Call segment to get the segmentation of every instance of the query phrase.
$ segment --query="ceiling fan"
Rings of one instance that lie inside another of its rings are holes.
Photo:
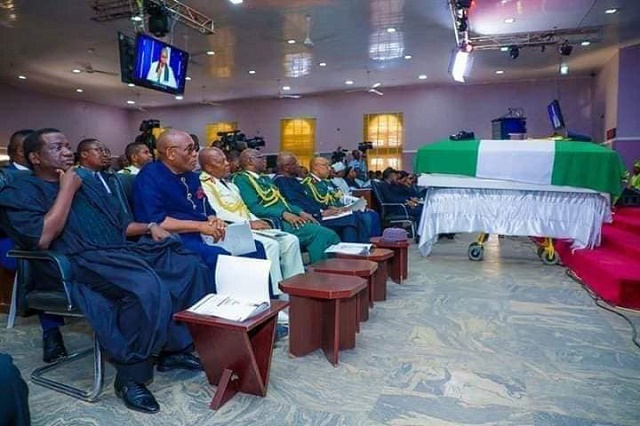
[[[307,48],[312,48],[316,45],[315,44],[310,37],[311,22],[311,18],[310,14],[305,16],[306,24],[306,36],[304,41],[303,42],[304,46],[309,47]]]
[[[107,71],[103,70],[95,69],[90,62],[86,62],[82,63],[78,62],[78,65],[80,65],[82,71],[87,73],[90,74],[101,74],[113,76],[119,76],[119,74],[115,72]]]
[[[378,82],[371,84],[370,73],[370,71],[367,71],[367,75],[368,85],[367,87],[355,89],[348,90],[345,92],[366,92],[374,94],[379,96],[383,96],[384,94],[381,89],[382,89],[382,83]]]

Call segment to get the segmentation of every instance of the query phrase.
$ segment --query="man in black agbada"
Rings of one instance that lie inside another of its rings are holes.
[[[133,222],[130,215],[122,205],[118,187],[111,179],[107,179],[111,192],[105,190],[104,182],[93,177],[92,170],[73,168],[73,155],[66,137],[56,129],[41,129],[29,136],[23,147],[34,174],[16,177],[0,191],[0,226],[21,247],[27,249],[54,250],[68,256],[72,267],[72,297],[97,334],[99,342],[116,368],[115,391],[129,408],[148,413],[158,412],[160,406],[145,385],[153,376],[153,358],[158,355],[158,371],[180,368],[201,370],[199,360],[189,353],[192,343],[188,330],[172,320],[173,313],[188,307],[213,289],[213,275],[197,256],[183,249],[181,243],[157,225]],[[127,237],[143,236],[138,242],[128,242]]]

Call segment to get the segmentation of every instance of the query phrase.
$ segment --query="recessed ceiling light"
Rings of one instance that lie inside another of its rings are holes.
[[[135,22],[139,22],[143,21],[143,17],[139,15],[136,15],[131,17],[131,20]]]
[[[503,52],[505,52],[509,51],[509,47],[505,46],[504,46],[499,49]]]
[[[77,73],[75,74],[80,73],[83,72],[79,69],[72,69],[72,73]]]
[[[389,33],[395,33],[396,31],[397,30],[393,27],[390,27],[385,30]]]
[[[418,76],[418,79],[423,80],[427,79],[427,75],[423,74],[422,74]]]
[[[408,60],[412,59],[412,55],[408,54],[404,56],[404,59]]]
[[[131,100],[127,100],[126,103],[130,105],[136,104],[135,103],[135,101]]]
[[[231,3],[235,5],[240,4],[244,3],[243,2],[243,0],[229,0],[230,2]]]
[[[568,65],[564,64],[561,64],[559,71],[561,75],[567,75],[569,73],[569,69]]]
[[[515,22],[515,19],[513,18],[506,18],[504,21],[505,24],[511,24]]]
[[[18,79],[25,80],[27,79],[27,77],[23,75],[18,75]]]
[[[250,70],[247,72],[251,75],[255,75],[256,73],[256,71],[254,70]]]
[[[211,56],[215,55],[215,52],[214,51],[208,51],[205,53],[209,56]]]
[[[354,83],[354,81],[350,80],[345,81],[345,84],[348,85],[353,85]]]
[[[614,14],[618,12],[618,9],[616,8],[605,9],[605,14]]]
[[[504,74],[504,70],[497,70],[494,72],[498,75],[500,75]]]
[[[135,84],[131,83],[128,83],[128,87],[135,87]]]
[[[581,41],[581,46],[585,47],[590,45],[591,43],[590,41],[586,40],[582,42]]]
[[[291,87],[289,86],[283,86],[282,89],[283,91],[287,91],[291,90]]]
[[[289,39],[288,41],[287,39],[287,43],[292,45],[293,44],[297,43],[295,42],[297,41],[293,39]]]
[[[193,79],[189,76],[188,76],[186,77],[185,78],[186,81],[190,81]]]
[[[83,93],[83,89],[79,88],[75,90],[77,91],[75,92],[82,93]]]
[[[182,100],[184,99],[182,95],[178,95],[174,97],[176,98],[174,99],[178,100]]]
[[[328,65],[324,62],[322,62],[318,64],[320,65],[318,66],[322,67],[326,67]]]

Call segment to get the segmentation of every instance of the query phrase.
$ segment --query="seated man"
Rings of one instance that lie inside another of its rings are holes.
[[[151,153],[147,145],[141,142],[134,142],[127,145],[125,149],[125,154],[129,165],[117,172],[123,174],[137,175],[142,167],[153,160]]]
[[[308,192],[316,201],[322,204],[324,208],[333,207],[342,210],[345,204],[342,201],[343,193],[328,180],[330,167],[327,159],[322,157],[316,157],[311,160],[310,167],[311,174],[302,181]],[[364,243],[368,243],[371,236],[381,236],[381,225],[379,215],[374,211],[370,210],[353,212],[359,227],[362,238],[359,242]]]
[[[287,203],[275,185],[267,178],[259,175],[266,169],[266,159],[255,149],[245,149],[240,156],[240,164],[243,170],[234,176],[233,183],[237,186],[244,201],[251,213],[259,217],[267,218],[282,222],[281,226],[284,231],[291,233],[298,237],[301,246],[308,251],[311,264],[326,258],[325,250],[330,246],[340,242],[338,236],[332,231],[319,225],[311,215],[294,205]]]
[[[297,177],[299,172],[299,167],[297,159],[292,153],[281,153],[278,157],[277,161],[279,173],[275,178],[273,183],[277,186],[284,198],[290,204],[299,208],[312,215],[321,225],[333,230],[339,235],[342,241],[347,242],[362,242],[369,237],[369,234],[363,226],[359,226],[357,218],[353,215],[330,219],[323,220],[323,218],[332,216],[340,213],[340,209],[324,205],[310,196],[301,182]]]
[[[217,213],[217,217],[227,222],[249,222],[252,229],[258,231],[272,228],[267,222],[261,220],[250,212],[243,200],[237,187],[232,183],[226,180],[230,175],[230,165],[225,156],[224,152],[218,148],[203,148],[199,154],[199,160],[203,173],[199,176],[203,189],[210,203]],[[282,280],[298,274],[304,273],[298,238],[294,235],[280,231],[278,236],[271,236],[253,232],[254,238],[263,244],[268,258],[271,262],[270,276],[272,283],[272,293],[276,295],[281,293],[277,285]]]
[[[210,271],[197,257],[183,249],[180,242],[154,223],[134,223],[121,203],[117,185],[111,185],[109,193],[90,168],[73,168],[74,158],[66,137],[56,129],[47,128],[36,131],[25,140],[25,154],[33,171],[32,175],[17,176],[0,190],[0,226],[20,247],[31,250],[53,250],[68,256],[73,272],[71,296],[94,330],[101,345],[116,368],[115,391],[128,408],[148,413],[158,412],[160,406],[145,385],[153,376],[153,357],[159,354],[158,371],[166,371],[178,368],[201,370],[199,360],[188,352],[192,346],[191,337],[186,327],[173,322],[173,314],[192,305],[213,289],[213,277]],[[102,167],[97,155],[101,148],[98,142],[86,144],[82,151],[95,156],[96,169]],[[126,236],[144,236],[136,243],[128,242]]]
[[[342,162],[337,162],[332,164],[330,169],[331,175],[331,181],[343,194],[350,195],[351,193],[351,189],[349,184],[346,178],[348,169],[350,171],[354,169],[349,168]],[[358,185],[353,187],[358,188]]]
[[[207,244],[202,236],[210,236],[216,241],[224,238],[225,226],[224,222],[216,216],[216,212],[209,203],[200,183],[198,174],[193,172],[197,161],[197,154],[194,142],[188,133],[177,130],[168,130],[161,134],[157,141],[157,150],[158,160],[147,165],[136,177],[133,188],[134,195],[133,206],[135,218],[140,221],[157,223],[168,232],[179,233],[185,247],[201,255],[205,263],[215,273],[218,255],[229,253],[221,247]],[[257,251],[243,256],[262,259],[266,258],[264,248],[260,242],[255,241]]]
[[[416,197],[404,186],[397,183],[400,174],[395,170],[389,167],[383,171],[383,181],[376,183],[383,203],[395,203],[405,205],[409,217],[418,223],[422,213],[422,205]],[[391,213],[401,215],[405,214],[405,210],[399,206],[392,206],[386,209]]]

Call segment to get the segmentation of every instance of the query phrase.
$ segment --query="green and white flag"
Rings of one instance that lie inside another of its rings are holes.
[[[536,184],[579,187],[618,195],[621,190],[621,179],[625,170],[618,153],[608,148],[592,143],[545,140],[485,140],[451,141],[447,140],[422,147],[416,155],[415,168],[416,173],[431,173],[464,175],[487,179],[494,179]]]

